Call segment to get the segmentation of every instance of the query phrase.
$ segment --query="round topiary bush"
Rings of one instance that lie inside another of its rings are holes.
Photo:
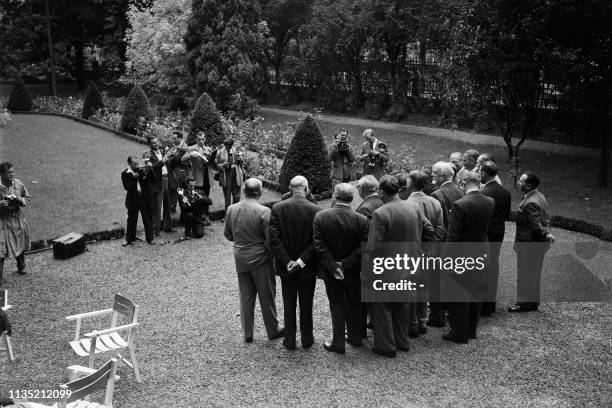
[[[197,132],[202,131],[206,132],[206,144],[209,146],[216,147],[222,144],[225,138],[220,115],[212,99],[207,93],[203,93],[196,103],[192,114],[190,131],[187,143],[191,145],[195,143],[195,139]]]
[[[104,105],[101,94],[96,84],[92,80],[89,84],[85,94],[82,110],[81,117],[85,119],[88,119],[95,114],[97,110],[104,108]]]
[[[31,111],[33,106],[33,101],[31,96],[22,78],[21,77],[17,77],[14,83],[6,108],[10,111]]]
[[[132,134],[136,134],[140,118],[144,117],[148,121],[152,120],[153,116],[150,108],[148,99],[144,91],[139,85],[135,85],[130,92],[126,100],[124,110],[120,124],[120,130]]]
[[[327,150],[324,139],[319,129],[314,120],[311,116],[306,116],[298,127],[286,153],[280,173],[279,182],[282,192],[288,191],[289,183],[292,178],[297,175],[301,175],[307,178],[312,193],[318,194],[331,189],[330,166],[327,155]]]

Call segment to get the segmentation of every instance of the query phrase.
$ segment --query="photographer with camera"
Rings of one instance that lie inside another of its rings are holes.
[[[240,201],[240,193],[244,178],[243,164],[244,160],[242,152],[237,150],[234,146],[234,139],[230,137],[224,141],[224,148],[220,148],[217,152],[215,160],[219,171],[219,184],[223,191],[225,202],[225,210],[231,205]]]
[[[132,155],[127,157],[128,166],[130,166],[121,173],[122,182],[126,192],[125,204],[128,214],[126,232],[126,241],[121,246],[131,245],[136,239],[136,230],[138,218],[138,213],[140,212],[144,227],[146,241],[150,244],[154,244],[154,237],[150,212],[143,195],[143,190],[148,184],[148,179],[150,176],[149,167],[145,166],[140,166],[138,158]]]
[[[177,190],[178,196],[178,201],[181,211],[181,221],[185,229],[184,232],[184,239],[195,238],[201,238],[204,234],[202,218],[202,214],[205,206],[212,204],[211,200],[195,189],[195,179],[192,177],[188,177],[186,181],[186,187],[183,191],[182,187]]]
[[[211,167],[215,159],[216,152],[217,151],[206,145],[206,135],[204,131],[199,131],[196,136],[196,144],[188,147],[186,153],[181,157],[181,162],[185,164],[190,163],[192,174],[195,180],[195,189],[207,197],[209,197],[211,187],[209,175],[209,167]],[[208,218],[208,204],[204,209],[204,213],[203,218],[205,226],[211,225]]]
[[[15,172],[12,164],[8,162],[0,163],[0,284],[2,281],[4,259],[10,255],[15,257],[19,274],[25,274],[25,257],[24,252],[28,250],[30,245],[28,227],[20,208],[29,206],[30,202],[30,196],[23,183],[19,180],[14,178]]]
[[[388,150],[386,144],[378,140],[374,135],[374,131],[371,129],[366,129],[363,133],[365,141],[362,145],[361,155],[359,156],[359,160],[364,162],[362,176],[370,174],[379,179],[387,173],[386,168],[389,158]]]
[[[328,158],[331,163],[331,171],[332,189],[334,189],[336,185],[344,182],[349,183],[353,178],[352,166],[355,161],[355,157],[349,146],[349,141],[351,137],[346,129],[340,129],[334,137],[335,142],[328,147]]]

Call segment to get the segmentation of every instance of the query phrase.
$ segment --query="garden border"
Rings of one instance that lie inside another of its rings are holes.
[[[605,241],[612,242],[612,228],[609,229],[601,225],[578,219],[557,215],[552,215],[551,220],[552,226],[558,228],[585,234]],[[34,114],[63,117],[84,124],[93,126],[102,130],[108,131],[120,137],[137,142],[141,144],[146,144],[146,140],[141,137],[107,127],[98,123],[63,113],[49,112],[23,111],[15,111],[11,114]],[[274,191],[281,192],[280,185],[270,180],[260,179],[263,186]],[[224,217],[225,209],[215,211],[209,214],[212,220],[221,219]],[[331,190],[315,196],[318,201],[324,200],[331,197]],[[516,216],[515,211],[512,211],[508,221],[516,222]],[[263,204],[270,207],[276,202],[273,201]],[[108,231],[90,233],[92,235],[100,234]],[[35,242],[46,242],[43,240]],[[109,230],[110,231],[115,231],[119,229]]]

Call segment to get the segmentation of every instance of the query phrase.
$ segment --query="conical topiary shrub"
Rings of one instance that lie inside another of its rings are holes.
[[[297,129],[286,154],[284,160],[280,173],[279,182],[282,192],[288,191],[289,183],[292,178],[297,175],[301,175],[307,178],[311,190],[315,195],[330,190],[331,186],[330,170],[330,163],[327,156],[327,151],[324,139],[319,129],[314,120],[311,116],[307,116],[300,124]]]
[[[223,129],[220,115],[212,99],[207,93],[203,93],[196,103],[192,114],[190,132],[187,141],[189,145],[194,144],[196,140],[196,133],[203,130],[206,134],[206,142],[207,146],[216,147],[224,142],[225,136]]]
[[[95,114],[98,109],[103,109],[104,106],[101,94],[98,88],[94,82],[90,82],[85,94],[81,116],[83,119],[88,119]]]
[[[143,89],[139,85],[135,85],[130,92],[125,103],[124,111],[120,123],[120,130],[132,134],[136,134],[140,118],[143,117],[148,121],[152,120],[153,116],[150,108],[148,99]]]
[[[33,106],[33,101],[31,96],[22,78],[21,77],[17,77],[14,83],[6,108],[10,111],[31,111]]]

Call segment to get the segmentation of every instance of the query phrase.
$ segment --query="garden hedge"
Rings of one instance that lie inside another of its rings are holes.
[[[17,77],[13,85],[10,96],[8,100],[6,108],[10,111],[14,112],[19,111],[31,111],[33,107],[33,100],[28,89],[26,85],[21,77]]]
[[[103,109],[104,105],[101,94],[96,84],[92,80],[89,84],[85,94],[84,99],[81,117],[85,119],[88,119],[95,114],[98,109]]]
[[[148,121],[152,120],[153,118],[148,99],[143,89],[139,85],[135,85],[128,95],[125,105],[123,114],[120,125],[120,130],[132,134],[137,134],[137,130],[140,118],[143,117]]]
[[[330,163],[327,156],[327,150],[324,139],[314,119],[310,115],[305,117],[298,127],[288,149],[280,172],[279,181],[282,193],[288,191],[289,183],[292,178],[297,175],[302,175],[308,179],[309,186],[313,194],[318,194],[331,189],[330,167]]]
[[[222,144],[225,139],[225,134],[223,129],[220,115],[212,99],[207,93],[203,93],[198,100],[195,106],[192,114],[190,132],[187,140],[187,144],[190,145],[194,144],[196,139],[196,134],[200,131],[204,131],[206,134],[206,145],[213,147],[217,147]]]

